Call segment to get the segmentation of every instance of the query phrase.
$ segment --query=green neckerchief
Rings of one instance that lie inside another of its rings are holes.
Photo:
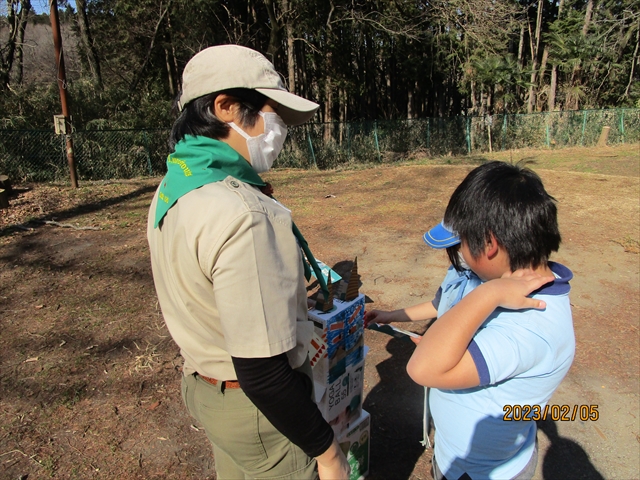
[[[167,157],[167,174],[163,179],[159,190],[154,227],[157,227],[166,213],[181,196],[206,184],[218,182],[230,175],[243,182],[258,186],[267,185],[244,158],[225,142],[202,136],[187,135],[175,145],[175,151]]]
[[[167,157],[167,172],[160,185],[155,216],[154,228],[156,229],[167,212],[181,196],[204,185],[220,181],[231,176],[243,182],[263,188],[267,185],[244,158],[225,142],[202,136],[187,135],[175,145],[175,151]],[[306,241],[293,221],[292,228],[297,240],[313,270],[326,299],[328,299],[329,294],[325,279]],[[305,277],[308,281],[311,275],[309,264],[304,262]]]

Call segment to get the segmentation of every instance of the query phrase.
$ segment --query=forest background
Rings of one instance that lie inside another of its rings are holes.
[[[180,73],[191,56],[207,46],[228,43],[242,44],[261,51],[272,60],[290,90],[322,104],[314,122],[343,122],[380,119],[403,119],[640,106],[640,0],[269,0],[78,0],[73,4],[59,1],[69,97],[75,130],[169,127],[173,100],[180,90]],[[7,0],[0,8],[0,129],[53,129],[53,114],[60,112],[56,68],[49,15],[35,12],[33,4],[41,0]]]

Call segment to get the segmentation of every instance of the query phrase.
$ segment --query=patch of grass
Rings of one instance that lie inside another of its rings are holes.
[[[79,402],[86,393],[87,384],[83,382],[81,383],[77,383],[65,389],[62,393],[60,397],[60,403],[68,408],[72,408],[75,404]]]
[[[39,463],[43,468],[48,476],[50,477],[54,477],[57,469],[57,462],[53,457],[49,456],[40,461]]]
[[[629,143],[604,147],[572,147],[555,150],[539,149],[524,149],[487,153],[483,156],[488,160],[499,160],[514,163],[528,157],[534,160],[533,166],[538,168],[596,174],[617,175],[636,177],[640,176],[640,144]]]
[[[155,345],[148,344],[143,353],[135,356],[135,361],[134,370],[137,372],[147,369],[152,370],[156,360],[160,355],[156,352],[157,346]],[[140,348],[136,343],[136,347],[140,350]]]
[[[612,240],[623,247],[625,252],[631,253],[638,254],[640,253],[640,242],[637,240],[630,237],[625,237],[622,239]]]

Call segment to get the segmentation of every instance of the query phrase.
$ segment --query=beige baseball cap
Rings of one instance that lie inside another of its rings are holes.
[[[179,101],[180,110],[189,102],[204,95],[232,88],[246,88],[256,90],[279,104],[278,113],[286,125],[299,125],[311,119],[320,105],[287,91],[279,75],[270,61],[264,56],[258,52],[249,48],[237,45],[219,45],[206,48],[191,58],[185,67],[182,77],[182,91]]]

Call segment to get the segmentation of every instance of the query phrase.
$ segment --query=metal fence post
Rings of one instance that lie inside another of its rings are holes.
[[[585,145],[584,144],[584,139],[586,124],[586,120],[587,112],[583,110],[582,134],[581,132],[581,146]]]
[[[471,127],[471,118],[467,116],[466,127],[466,138],[468,150],[468,154],[471,154],[471,139],[470,135],[471,135],[470,131]]]
[[[143,132],[143,137],[145,149],[145,153],[146,153],[149,176],[153,176],[153,172],[150,155],[148,138],[146,129]]]
[[[310,150],[313,163],[313,165],[316,169],[318,168],[317,166],[316,159],[312,143],[309,130],[307,130],[307,136],[309,148]]]
[[[550,135],[549,118],[548,112],[545,112],[544,116],[545,120],[545,125],[546,139],[545,143],[548,149],[550,146]]]
[[[377,130],[377,121],[374,121],[374,135],[376,148],[378,155],[378,160],[381,164],[381,157],[379,145]]]
[[[503,118],[503,129],[502,134],[503,132],[502,138],[503,136],[501,149],[502,151],[506,150],[506,142],[507,138],[506,134],[508,126],[508,115],[505,111]]]
[[[624,121],[624,115],[625,109],[621,109],[620,121],[620,125],[621,137],[622,143],[625,143]]]

